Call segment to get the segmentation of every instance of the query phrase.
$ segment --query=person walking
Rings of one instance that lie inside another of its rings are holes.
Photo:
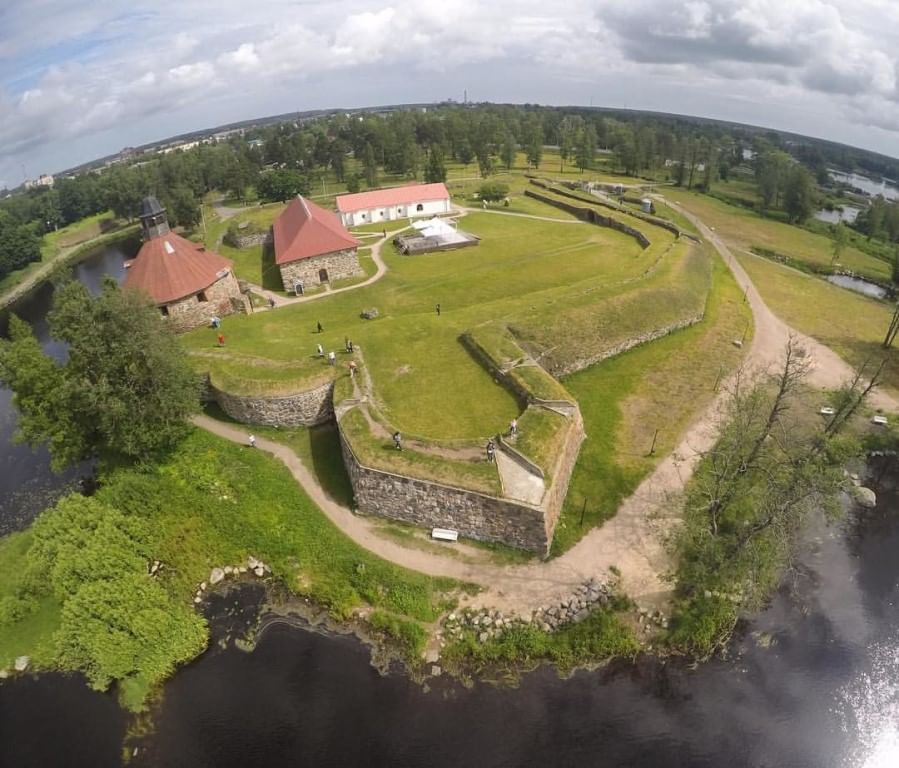
[[[514,438],[518,433],[518,428],[517,419],[513,418],[510,423],[510,436]]]
[[[354,378],[356,374],[357,368],[355,361],[351,361],[348,366],[349,370],[350,378]]]
[[[322,333],[323,331],[323,327],[320,321],[318,322],[317,323],[317,333]]]
[[[336,365],[336,354],[333,350],[328,353],[328,359],[329,365],[333,366]]]
[[[274,309],[276,304],[275,300],[273,296],[269,296],[268,301],[270,309]]]
[[[402,437],[399,431],[395,431],[393,435],[394,446],[396,450],[402,451]]]
[[[319,358],[323,358],[324,356],[324,351],[323,347],[320,343],[318,344],[317,345],[317,353]]]
[[[225,337],[223,334],[219,333],[217,336],[217,340],[219,348],[220,347],[224,347],[225,343]]]
[[[436,306],[436,313],[438,317],[441,315],[441,307],[440,303],[437,303]]]
[[[251,434],[250,434],[248,438],[248,441],[249,447],[254,448],[256,447],[256,439],[255,435]]]
[[[493,463],[495,460],[495,445],[492,439],[489,439],[486,445],[486,455],[488,463]]]

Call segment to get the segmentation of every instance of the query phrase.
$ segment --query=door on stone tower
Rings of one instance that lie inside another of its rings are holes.
[[[323,268],[319,270],[319,275],[320,283],[325,283],[329,281],[328,273],[327,269]]]

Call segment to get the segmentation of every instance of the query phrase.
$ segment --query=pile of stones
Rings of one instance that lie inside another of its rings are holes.
[[[564,598],[557,604],[539,607],[534,613],[534,620],[541,629],[547,632],[555,631],[568,625],[578,623],[584,620],[597,606],[604,607],[609,603],[614,593],[614,584],[591,579],[577,587],[568,597]]]
[[[597,607],[602,607],[608,604],[615,592],[615,584],[592,579],[578,586],[570,595],[551,605],[538,607],[530,616],[505,615],[501,612],[491,609],[483,609],[477,610],[465,609],[457,613],[452,613],[444,620],[444,633],[451,638],[458,639],[466,629],[475,632],[479,642],[486,642],[491,639],[498,639],[511,627],[533,624],[545,632],[556,631],[568,625],[582,621]]]
[[[667,629],[669,622],[668,618],[660,611],[656,610],[654,611],[644,608],[639,608],[637,618],[638,625],[644,633],[648,634],[654,632],[656,628]]]
[[[202,601],[203,595],[208,588],[216,585],[229,578],[237,578],[246,575],[263,578],[271,575],[272,571],[270,566],[262,561],[249,555],[245,564],[229,565],[212,568],[208,582],[204,581],[199,584],[195,594],[194,603],[198,604]]]

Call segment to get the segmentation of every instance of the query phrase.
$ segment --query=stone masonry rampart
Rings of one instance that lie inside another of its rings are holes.
[[[548,551],[551,540],[543,509],[529,505],[367,467],[358,460],[341,431],[340,438],[344,461],[354,490],[355,502],[359,512],[401,521],[426,528],[443,527],[458,531],[461,536],[481,541],[496,542],[545,555]]]
[[[570,204],[565,201],[556,199],[536,192],[530,189],[525,189],[525,195],[544,203],[565,211],[584,221],[615,230],[634,238],[644,250],[651,245],[651,241],[640,231],[614,218],[604,215],[593,209]]]
[[[310,390],[283,396],[240,396],[225,392],[212,385],[209,386],[210,396],[228,416],[242,423],[269,426],[313,426],[329,420],[333,415],[332,394],[334,382],[328,382]]]

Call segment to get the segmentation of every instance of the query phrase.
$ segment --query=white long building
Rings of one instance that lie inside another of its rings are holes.
[[[353,226],[390,221],[406,218],[430,217],[451,212],[450,196],[445,185],[441,183],[416,184],[337,196],[336,203],[341,222],[345,226]]]

